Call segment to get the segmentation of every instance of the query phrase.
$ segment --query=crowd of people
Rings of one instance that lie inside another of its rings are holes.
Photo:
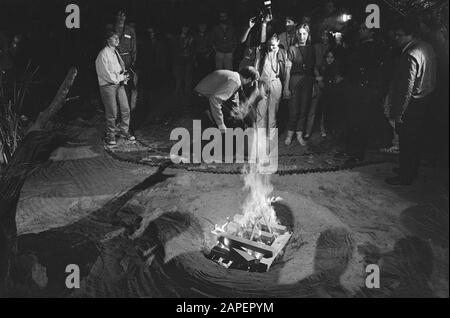
[[[244,27],[234,24],[229,12],[224,11],[217,12],[217,22],[211,26],[204,21],[179,21],[177,32],[147,24],[143,33],[136,32],[134,23],[128,23],[126,12],[121,10],[116,14],[114,23],[106,27],[105,46],[98,55],[95,64],[107,121],[105,143],[114,145],[118,136],[131,140],[136,139],[130,132],[130,113],[136,106],[138,89],[144,91],[173,88],[171,92],[190,107],[193,115],[224,131],[228,128],[253,126],[267,128],[272,139],[276,127],[287,146],[297,143],[305,148],[316,131],[319,138],[337,140],[344,145],[342,152],[336,155],[346,157],[348,163],[357,163],[364,160],[370,143],[389,152],[400,154],[400,165],[397,176],[386,181],[391,184],[410,184],[416,177],[419,164],[425,114],[430,108],[438,77],[436,49],[419,37],[423,24],[416,18],[399,19],[398,23],[389,26],[389,30],[368,28],[363,17],[357,22],[343,17],[343,11],[338,10],[332,1],[325,1],[320,17],[294,13],[274,19],[270,11],[262,9],[249,19]],[[448,30],[446,39],[448,56]],[[5,41],[0,36],[0,45]]]

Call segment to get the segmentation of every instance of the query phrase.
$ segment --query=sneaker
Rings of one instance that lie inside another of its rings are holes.
[[[111,136],[106,136],[104,142],[108,145],[112,146],[117,144],[115,137]]]
[[[135,137],[128,132],[126,133],[122,132],[121,131],[118,135],[122,138],[128,141],[135,141],[136,139]]]
[[[294,133],[293,131],[288,131],[287,136],[285,140],[285,144],[288,146],[290,146],[291,145]]]
[[[302,136],[301,132],[298,132],[297,135],[297,139],[300,145],[302,146],[306,146],[307,144],[305,140]]]

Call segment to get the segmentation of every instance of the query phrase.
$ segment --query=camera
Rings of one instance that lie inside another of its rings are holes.
[[[251,20],[256,23],[258,22],[261,23],[265,20],[266,16],[268,16],[272,17],[272,4],[271,0],[266,0],[263,2],[263,6],[258,10],[257,11],[256,16]]]
[[[266,0],[265,2],[264,0],[264,4],[265,10],[267,14],[268,15],[272,17],[273,16],[272,11],[272,4],[271,0]]]

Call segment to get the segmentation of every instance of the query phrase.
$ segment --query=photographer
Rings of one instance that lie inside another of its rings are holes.
[[[261,44],[266,42],[268,31],[268,23],[272,20],[272,16],[268,14],[264,16],[264,12],[260,12],[257,16],[250,19],[248,26],[241,37],[240,41],[245,44],[244,56],[241,62],[240,61],[239,70],[247,66],[255,66],[257,51]]]
[[[106,42],[106,46],[102,49],[98,55],[95,63],[100,89],[101,98],[105,108],[106,124],[106,130],[105,143],[108,145],[116,145],[116,130],[117,110],[119,106],[121,112],[119,130],[120,128],[119,136],[129,141],[133,141],[136,139],[129,134],[130,114],[130,110],[124,86],[129,79],[129,74],[125,73],[125,64],[117,50],[119,43],[119,36],[115,30],[108,30],[105,37]]]

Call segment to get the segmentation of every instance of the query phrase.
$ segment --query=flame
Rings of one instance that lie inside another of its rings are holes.
[[[275,200],[269,196],[273,191],[273,187],[270,181],[271,174],[260,173],[263,169],[268,159],[266,149],[269,137],[267,135],[265,129],[255,129],[255,138],[252,139],[252,146],[249,151],[255,152],[252,157],[257,159],[245,166],[243,170],[245,185],[243,190],[248,191],[248,195],[242,207],[242,212],[244,216],[239,222],[242,227],[250,229],[254,229],[255,225],[259,223],[268,224],[278,223],[275,212],[271,203]],[[261,236],[260,229],[256,229],[255,236]]]

